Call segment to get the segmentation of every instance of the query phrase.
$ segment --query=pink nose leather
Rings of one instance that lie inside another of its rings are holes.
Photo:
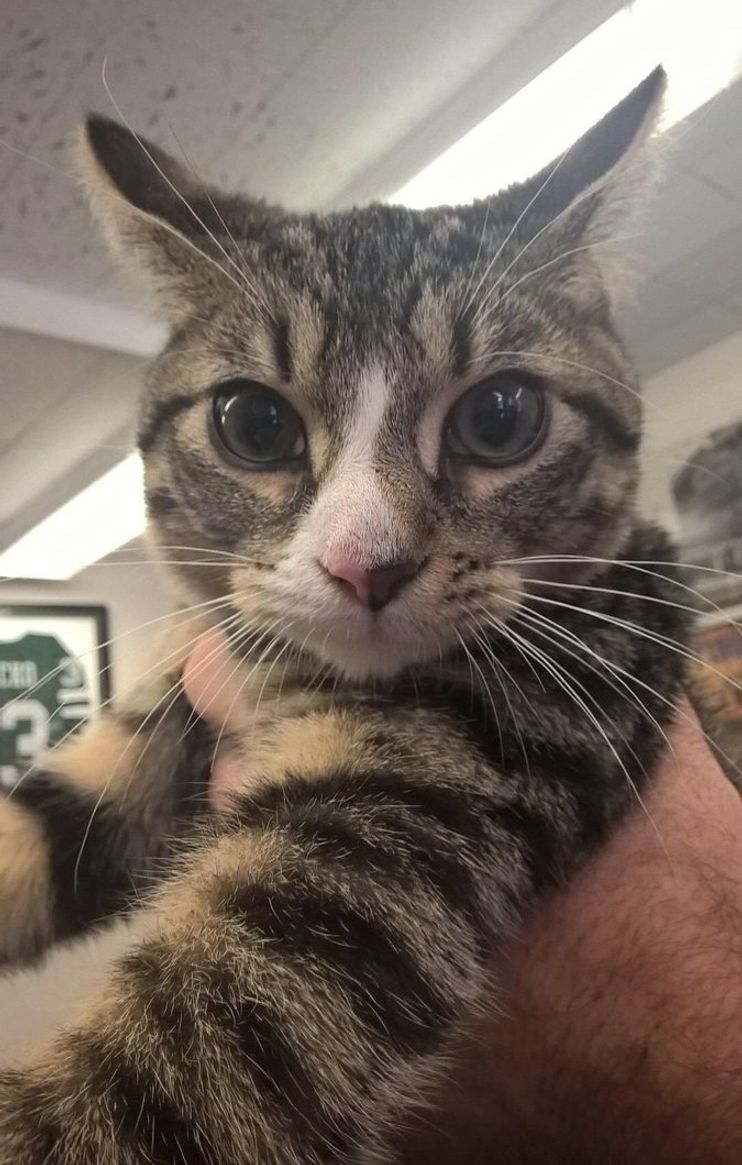
[[[373,610],[381,609],[417,574],[418,565],[411,561],[398,562],[372,568],[366,568],[351,560],[341,556],[329,555],[322,564],[327,572],[341,587],[363,605]]]

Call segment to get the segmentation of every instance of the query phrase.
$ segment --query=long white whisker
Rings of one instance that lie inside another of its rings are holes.
[[[698,564],[672,560],[636,559],[618,559],[584,555],[553,554],[555,555],[537,555],[501,560],[497,565],[519,565],[529,563],[580,563],[613,565],[641,570],[646,567],[656,566],[704,571],[742,581],[742,573]],[[669,581],[677,583],[676,579],[668,578]],[[648,570],[643,573],[653,573]]]
[[[529,600],[570,610],[621,628],[666,648],[700,666],[704,667],[739,691],[742,691],[742,684],[735,681],[698,655],[684,647],[677,641],[656,632],[651,631],[634,622],[588,608],[538,595],[522,592]]]
[[[477,314],[480,315],[512,268],[516,265],[533,245],[545,234],[551,230],[564,218],[568,216],[587,199],[591,198],[612,181],[612,175],[610,170],[596,182],[590,185],[539,229],[524,245],[513,259],[502,271],[480,306]],[[565,158],[563,154],[561,161]]]
[[[483,274],[464,306],[464,313],[469,310],[473,301],[480,291],[490,273],[519,227],[534,205],[548,186],[573,148],[572,144],[557,160],[541,184],[520,213],[500,244],[495,254],[488,264]],[[478,261],[486,225],[486,218],[485,223],[476,262]],[[487,215],[489,214],[490,203],[488,200]],[[510,269],[506,268],[505,274]]]
[[[616,692],[633,701],[639,710],[646,715],[663,738],[670,752],[674,754],[674,749],[668,736],[658,720],[640,700],[627,681],[617,673],[613,663],[595,650],[583,639],[542,614],[520,609],[517,618],[526,621],[535,633],[553,643],[553,636],[558,636],[562,642],[559,648],[596,674]],[[573,645],[596,661],[599,666],[596,666],[566,646],[564,641]],[[605,674],[606,669],[616,680],[615,685]],[[621,686],[621,692],[616,684]]]
[[[212,610],[228,604],[231,600],[226,596],[212,599],[161,615],[130,628],[116,636],[112,637],[91,649],[77,653],[74,659],[85,659],[90,656],[97,655],[101,649],[106,649],[119,643],[124,639],[159,623],[174,619],[191,611],[198,612],[183,622],[191,621],[202,616],[205,608],[209,609],[206,614]],[[64,668],[65,664],[60,664],[43,675],[34,684],[5,704],[4,707],[9,708],[19,701],[26,699],[31,695],[41,686],[60,673]]]
[[[644,594],[640,592],[627,591],[616,588],[610,588],[587,583],[585,584],[564,582],[522,576],[521,580],[523,583],[549,587],[556,589],[573,590],[578,590],[629,598],[657,604],[697,615],[699,611],[697,607],[666,599],[659,596]]]
[[[525,695],[521,687],[514,678],[512,674],[503,662],[499,660],[485,638],[481,636],[475,626],[471,631],[474,638],[489,659],[494,673],[502,690],[509,714],[519,740],[526,771],[530,778],[530,762],[524,738],[508,693],[505,682],[499,673],[500,668],[535,713],[532,703]]]
[[[270,664],[263,679],[258,695],[253,716],[253,732],[256,729],[260,707],[265,690],[275,667],[286,651],[291,649],[291,644],[289,640],[286,641]],[[272,649],[279,640],[282,633],[283,635],[294,624],[289,624],[289,627],[283,629],[281,633],[275,637],[270,646]]]
[[[477,660],[471,653],[467,644],[456,628],[455,633],[465,653],[478,673],[482,684],[483,689],[487,696],[492,710],[498,734],[501,755],[504,757],[505,753],[504,746],[504,741],[499,718],[491,691],[480,666]]]
[[[226,563],[232,561],[249,565],[255,563],[264,564],[265,560],[252,558],[238,553],[231,552],[221,549],[216,549],[204,546],[195,546],[184,544],[166,544],[157,542],[154,547],[159,551],[181,551],[214,556],[219,559],[224,559]],[[111,552],[111,554],[122,554],[128,552],[125,546]]]
[[[596,240],[564,251],[523,274],[513,283],[506,287],[503,294],[491,306],[491,311],[496,311],[515,291],[519,286],[532,277],[556,265],[565,259],[587,251],[593,251],[602,247],[614,246],[616,243],[629,242],[641,236],[637,232],[625,235]],[[494,287],[483,303],[482,307],[489,304],[495,291]]]
[[[471,361],[472,367],[490,363],[496,357],[540,359],[545,367],[551,362],[557,362],[595,375],[613,385],[627,391],[646,407],[660,411],[658,406],[650,400],[646,400],[640,390],[615,377],[603,370],[569,358],[545,351],[521,349],[494,349],[480,355]]]
[[[272,636],[264,653],[248,672],[240,683],[238,689],[230,703],[219,730],[212,754],[212,765],[215,760],[224,734],[228,727],[230,718],[239,698],[265,655],[292,624],[285,627],[281,627],[277,634]],[[216,699],[229,684],[245,662],[244,658],[239,658],[224,682],[211,697],[209,703],[201,710],[201,714],[208,711]],[[266,627],[254,642],[250,644],[249,650],[254,652],[283,620],[279,617]],[[238,644],[230,644],[233,649]],[[243,639],[242,646],[247,641]]]
[[[700,725],[670,698],[614,661],[604,661],[618,679],[619,675],[625,677],[630,683],[640,687],[684,719],[693,726],[695,730],[700,730],[704,738],[713,749],[715,749],[733,771],[742,777],[742,769]],[[564,628],[559,625],[540,612],[528,611],[529,617],[548,624],[552,629],[564,632]],[[577,644],[578,642],[587,647],[586,643],[570,632],[570,639]],[[603,661],[603,657],[590,648],[590,652],[598,659]],[[521,609],[517,617],[521,618],[526,612]],[[668,745],[673,753],[672,747],[668,739]]]
[[[573,700],[588,718],[605,742],[618,764],[639,805],[651,824],[666,854],[665,843],[659,830],[624,762],[604,728],[586,702],[575,691],[565,670],[547,653],[516,631],[511,625],[509,629],[522,643],[525,649],[532,651],[555,681]],[[627,749],[642,767],[633,749],[628,743],[625,736],[617,727],[611,717],[606,717],[608,722],[623,740]],[[585,693],[586,697],[604,713],[587,689],[580,682],[575,680],[578,687]]]
[[[137,760],[135,768],[139,766],[157,730],[182,693],[182,678],[179,674],[177,679],[146,715],[137,729],[128,740],[111,772],[106,780],[92,809],[79,849],[74,869],[74,886],[77,887],[80,863],[94,821],[106,795],[125,758],[156,713],[172,694],[172,698],[160,717],[156,726],[150,733],[146,744]],[[224,628],[232,623],[237,616],[233,615],[226,618],[219,626]],[[133,779],[134,772],[132,772],[121,800],[123,801]],[[206,661],[202,661],[201,667],[205,666]]]
[[[230,262],[234,263],[223,246],[216,238],[187,200],[175,186],[153,157],[122,111],[111,90],[106,78],[107,57],[103,60],[101,77],[103,86],[117,114],[154,168],[184,205],[196,221]],[[158,226],[160,226],[189,247],[201,258],[208,262],[249,299],[262,315],[264,308],[259,302],[255,302],[252,294],[246,286],[211,256],[174,228],[164,219],[157,218]]]
[[[165,656],[158,659],[138,675],[136,682],[141,682],[155,672],[161,670],[172,660],[177,658],[201,637],[203,631],[199,630],[195,636],[184,644],[179,644],[177,648],[170,652]],[[45,755],[51,756],[79,731],[79,725],[74,725],[46,751]],[[11,798],[25,781],[37,769],[35,760],[16,781],[6,795]],[[117,699],[116,695],[112,695],[100,703],[96,709],[96,716],[111,707]],[[196,615],[185,621],[190,622],[202,616]],[[226,599],[222,606],[229,606],[231,601]]]
[[[240,248],[233,234],[216,204],[207,185],[194,167],[172,125],[169,126],[170,130],[192,175],[201,186],[208,200],[211,207],[235,250],[236,254],[240,255]],[[246,287],[253,295],[253,301],[258,310],[261,311],[259,290],[249,277],[247,270],[244,263],[238,263],[234,260],[230,260],[238,272]],[[223,253],[229,258],[226,251]]]

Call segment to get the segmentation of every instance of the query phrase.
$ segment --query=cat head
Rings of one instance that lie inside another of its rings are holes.
[[[532,556],[613,556],[632,525],[641,411],[634,375],[613,325],[618,274],[647,184],[665,75],[658,69],[558,161],[534,178],[472,205],[416,211],[384,204],[325,214],[299,214],[206,187],[194,171],[114,122],[91,116],[82,138],[84,173],[94,207],[113,250],[146,274],[156,306],[173,328],[167,349],[153,365],[142,406],[140,438],[153,539],[177,562],[173,569],[195,599],[229,596],[247,636],[274,635],[356,679],[391,675],[411,664],[437,659],[511,615],[527,590]]]

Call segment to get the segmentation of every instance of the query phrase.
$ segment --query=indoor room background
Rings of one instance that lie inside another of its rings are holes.
[[[136,401],[148,361],[165,337],[137,286],[114,272],[73,175],[69,140],[89,109],[120,118],[215,181],[300,209],[340,207],[376,199],[424,205],[482,197],[546,164],[663,59],[670,73],[671,91],[661,190],[636,245],[637,292],[622,308],[623,330],[644,382],[646,400],[642,509],[668,526],[700,570],[695,581],[715,606],[702,622],[703,645],[724,671],[742,677],[739,643],[730,650],[730,623],[742,613],[742,585],[713,570],[742,571],[742,21],[736,3],[588,0],[228,0],[219,3],[88,0],[4,0],[0,14],[0,576],[0,640],[13,644],[36,612],[47,637],[65,612],[102,613],[103,622],[80,627],[91,638],[81,681],[93,706],[137,681],[140,656],[172,602],[157,564],[147,561],[139,463],[134,451]],[[124,927],[99,939],[57,953],[41,971],[0,981],[0,1060],[26,1047],[85,994],[108,958],[130,940]],[[722,731],[742,755],[742,705],[727,690],[720,695]],[[18,724],[7,711],[0,732],[17,732]],[[103,688],[85,669],[107,671]]]

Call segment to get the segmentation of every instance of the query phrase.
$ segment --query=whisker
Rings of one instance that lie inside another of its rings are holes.
[[[524,282],[561,262],[565,259],[584,252],[597,250],[602,247],[610,247],[618,243],[629,242],[641,237],[640,233],[635,233],[601,239],[566,250],[521,275],[515,282],[506,287],[504,292],[491,306],[492,311],[498,310],[501,306]],[[492,292],[484,302],[488,304],[492,297]]]
[[[463,303],[458,313],[458,319],[465,317],[471,305],[472,300],[478,292],[482,282],[478,283],[476,288],[472,293],[472,285],[476,271],[480,261],[488,224],[493,195],[487,198],[483,224],[473,265],[462,296]],[[484,280],[493,263],[489,263],[483,278]],[[502,249],[502,245],[498,254],[498,256]]]
[[[576,555],[549,555],[547,556],[531,556],[518,559],[503,560],[497,565],[523,565],[528,563],[551,564],[567,564],[571,563],[616,566],[660,579],[671,584],[692,595],[702,603],[707,603],[713,611],[721,616],[725,623],[738,627],[737,621],[730,619],[726,610],[710,598],[680,579],[648,568],[652,565],[691,571],[695,570],[706,571],[718,576],[731,578],[737,580],[742,584],[742,574],[697,564],[666,560],[625,560]],[[698,609],[691,609],[698,615]]]
[[[283,646],[275,657],[271,662],[263,679],[256,703],[253,716],[253,731],[255,731],[257,724],[260,706],[266,687],[275,668],[280,659],[286,651],[291,649],[291,643],[287,639]],[[289,624],[282,632],[275,636],[267,650],[271,650],[280,640],[281,634],[285,634],[293,624]]]
[[[238,700],[264,657],[275,643],[280,635],[289,628],[283,628],[270,640],[264,653],[247,673],[239,685],[236,693],[231,701],[219,730],[212,754],[212,766],[215,761],[223,737],[228,728],[230,719]],[[238,659],[236,665],[219,688],[212,696],[208,704],[202,709],[202,713],[208,711],[218,696],[229,684],[245,662],[244,657]],[[258,637],[250,646],[250,651],[255,651],[260,645],[282,621],[280,617],[272,622]],[[229,645],[233,648],[242,647],[249,642],[249,638],[243,638],[241,642]]]
[[[457,637],[462,648],[480,677],[483,689],[487,696],[492,710],[493,716],[497,730],[501,754],[504,758],[505,753],[503,736],[499,718],[492,694],[483,672],[474,656],[470,652],[468,646],[458,630],[454,629]]]
[[[211,207],[235,250],[239,256],[240,248],[233,234],[215,203],[208,187],[193,165],[172,125],[168,126],[192,175],[200,185],[208,200]],[[245,285],[252,293],[254,297],[253,301],[260,311],[262,310],[259,292],[257,287],[252,281],[244,264],[231,260],[233,265],[238,272]]]
[[[544,367],[554,361],[585,371],[602,379],[630,393],[646,408],[660,410],[659,406],[650,400],[645,399],[642,393],[636,388],[602,370],[578,361],[543,350],[511,349],[492,349],[471,360],[471,368],[488,364],[497,357],[539,359]]]
[[[638,559],[618,559],[572,554],[553,555],[537,555],[501,560],[498,565],[519,565],[532,562],[541,563],[589,563],[611,565],[640,569],[651,566],[707,571],[719,575],[737,579],[742,583],[742,573],[706,566],[701,564],[670,560]],[[678,582],[671,578],[667,581]]]
[[[0,139],[0,147],[20,157],[33,162],[36,164],[62,176],[71,181],[75,181],[75,175],[59,166],[46,160],[33,155],[27,152],[4,139]]]
[[[159,658],[144,671],[138,675],[136,682],[139,683],[154,672],[162,669],[170,660],[178,657],[200,638],[204,631],[200,630],[190,641],[180,645],[163,658]],[[79,730],[77,725],[73,725],[61,738],[45,751],[45,755],[52,756],[59,749]],[[15,783],[6,795],[11,798],[16,791],[34,771],[36,767],[36,761],[34,761]],[[113,695],[101,702],[96,711],[96,715],[112,706],[118,697]]]
[[[165,544],[158,541],[154,544],[160,551],[178,551],[209,554],[225,560],[234,560],[240,563],[251,564],[262,561],[242,554],[204,546],[195,546],[184,544]],[[110,553],[115,554],[126,553],[127,547],[121,547]]]
[[[266,628],[261,623],[256,627],[239,628],[237,635],[227,641],[228,656],[236,660],[235,667],[217,690],[209,693],[209,700],[197,713],[194,708],[177,743],[181,743],[202,717],[208,712],[231,679],[245,662],[244,651],[253,652],[269,637],[278,620],[276,620]],[[219,642],[206,658],[206,666],[218,654],[223,645]],[[204,668],[200,667],[195,674],[201,674]],[[230,713],[234,706],[234,702],[230,707]],[[241,619],[246,618],[240,614]],[[226,661],[223,668],[227,667]]]
[[[515,729],[520,745],[527,774],[530,778],[530,762],[523,735],[512,705],[505,682],[499,673],[500,668],[510,680],[535,713],[532,703],[524,694],[522,689],[504,663],[497,658],[485,638],[479,635],[476,629],[472,628],[471,633],[487,656],[491,664],[493,673],[496,677],[501,688],[507,705],[509,715]]]
[[[182,693],[182,677],[179,675],[176,681],[169,687],[167,691],[148,712],[127,742],[100,792],[92,809],[79,849],[74,869],[74,885],[76,890],[81,859],[95,819],[106,795],[125,758],[156,713],[173,693],[172,698],[159,719],[136,762],[121,798],[122,805],[135,773],[153,740],[155,733]],[[232,615],[223,620],[218,626],[223,628],[229,625],[239,616]]]
[[[203,632],[199,631],[196,635],[184,645],[180,645],[164,659],[160,658],[143,673],[140,673],[138,680],[140,682],[153,672],[161,669],[164,664],[168,662],[170,658],[179,654],[196,641]],[[209,608],[209,614],[215,610],[220,610],[231,605],[231,599],[227,599],[216,605],[212,604]],[[48,718],[48,723],[52,722],[54,719],[65,706],[66,701],[62,701],[50,714]],[[115,700],[115,696],[101,703],[95,710],[96,717],[109,703]],[[200,612],[195,615],[190,616],[189,618],[181,621],[180,626],[203,617],[203,612]],[[58,747],[70,734],[74,734],[76,730],[74,726],[54,747]],[[90,654],[90,652],[80,654],[74,658],[83,658],[83,654]],[[171,614],[164,617],[174,619],[175,615]],[[9,707],[15,700],[8,703],[5,707]],[[141,630],[140,627],[135,630]],[[97,674],[101,675],[102,671]],[[16,696],[16,700],[20,698]]]
[[[551,587],[556,589],[579,590],[621,597],[626,597],[642,601],[649,602],[698,615],[699,608],[667,599],[658,596],[588,584],[561,582],[557,580],[548,580],[523,576],[521,580],[523,583]]]
[[[521,224],[550,183],[573,148],[574,142],[556,161],[545,179],[520,213],[500,244],[495,254],[488,264],[483,274],[464,306],[464,313],[469,310],[473,301],[479,293],[487,278]],[[487,220],[485,216],[485,222],[475,265],[478,261],[485,232]],[[489,214],[490,200],[487,206],[487,215]],[[470,285],[473,278],[473,272],[470,281]]]
[[[549,598],[542,595],[534,595],[523,591],[524,596],[530,600],[567,609],[610,624],[633,633],[686,658],[696,664],[704,667],[739,691],[742,691],[742,685],[678,642],[658,632],[651,631],[634,622],[588,608]]]
[[[231,601],[230,596],[223,596],[183,608],[176,611],[171,611],[130,628],[116,636],[112,637],[93,648],[76,654],[75,659],[85,659],[92,655],[97,655],[100,650],[119,644],[124,639],[159,623],[169,620],[173,620],[182,614],[193,611],[198,612],[185,622],[201,617],[204,613],[204,608],[208,608],[207,614],[214,609],[219,609]],[[66,665],[60,664],[45,674],[30,687],[6,703],[3,707],[10,708],[19,701],[26,699],[31,695],[41,686],[60,673]],[[100,676],[102,669],[95,673]]]
[[[643,689],[693,726],[695,730],[700,730],[705,740],[723,759],[733,772],[742,778],[742,768],[728,755],[714,738],[707,734],[694,718],[686,713],[670,698],[614,661],[607,661],[590,647],[590,652],[607,665],[618,679],[619,674],[634,684]],[[554,630],[558,630],[565,633],[565,629],[540,612],[527,611],[531,619],[538,620],[548,624]],[[580,643],[587,648],[587,644],[570,631],[570,638],[576,644]],[[526,612],[521,609],[517,617],[522,617]],[[674,751],[668,739],[667,743],[672,753]]]
[[[526,650],[532,651],[555,681],[573,700],[588,718],[607,745],[619,766],[638,804],[651,824],[666,854],[667,850],[660,831],[627,767],[603,726],[584,700],[574,690],[565,670],[549,654],[516,631],[510,625],[510,630],[523,644]],[[634,758],[641,769],[646,773],[634,750],[611,717],[606,716],[607,721],[622,739],[627,750]],[[574,680],[576,685],[595,706],[605,715],[604,711],[580,681]]]
[[[213,242],[224,255],[229,262],[234,262],[188,201],[176,187],[155,160],[124,114],[112,92],[106,78],[107,56],[102,63],[101,79],[104,88],[117,114],[154,168]],[[260,314],[263,310],[263,305],[255,302],[249,288],[231,274],[228,270],[189,239],[174,228],[164,219],[158,219],[158,225],[189,247],[201,258],[208,262],[253,303]]]
[[[596,666],[561,643],[559,648],[595,674],[618,694],[632,700],[640,711],[645,714],[663,738],[670,752],[674,755],[674,749],[668,736],[658,720],[640,700],[627,681],[615,673],[613,662],[607,659],[588,644],[583,639],[542,614],[531,611],[521,610],[516,618],[525,620],[534,632],[552,643],[554,634],[561,640],[573,645],[597,661],[600,666]],[[623,692],[605,675],[601,668],[610,672],[621,687]],[[633,680],[634,676],[622,669]]]
[[[598,192],[611,183],[613,177],[610,170],[596,182],[589,186],[573,199],[537,231],[523,246],[510,263],[506,265],[485,297],[478,310],[476,318],[480,318],[482,313],[504,280],[512,269],[536,242],[568,216],[587,199],[592,198]],[[559,161],[559,165],[574,146],[572,145]],[[634,167],[642,164],[639,162],[634,162]],[[552,177],[557,167],[552,170]],[[631,163],[624,168],[628,170]]]

